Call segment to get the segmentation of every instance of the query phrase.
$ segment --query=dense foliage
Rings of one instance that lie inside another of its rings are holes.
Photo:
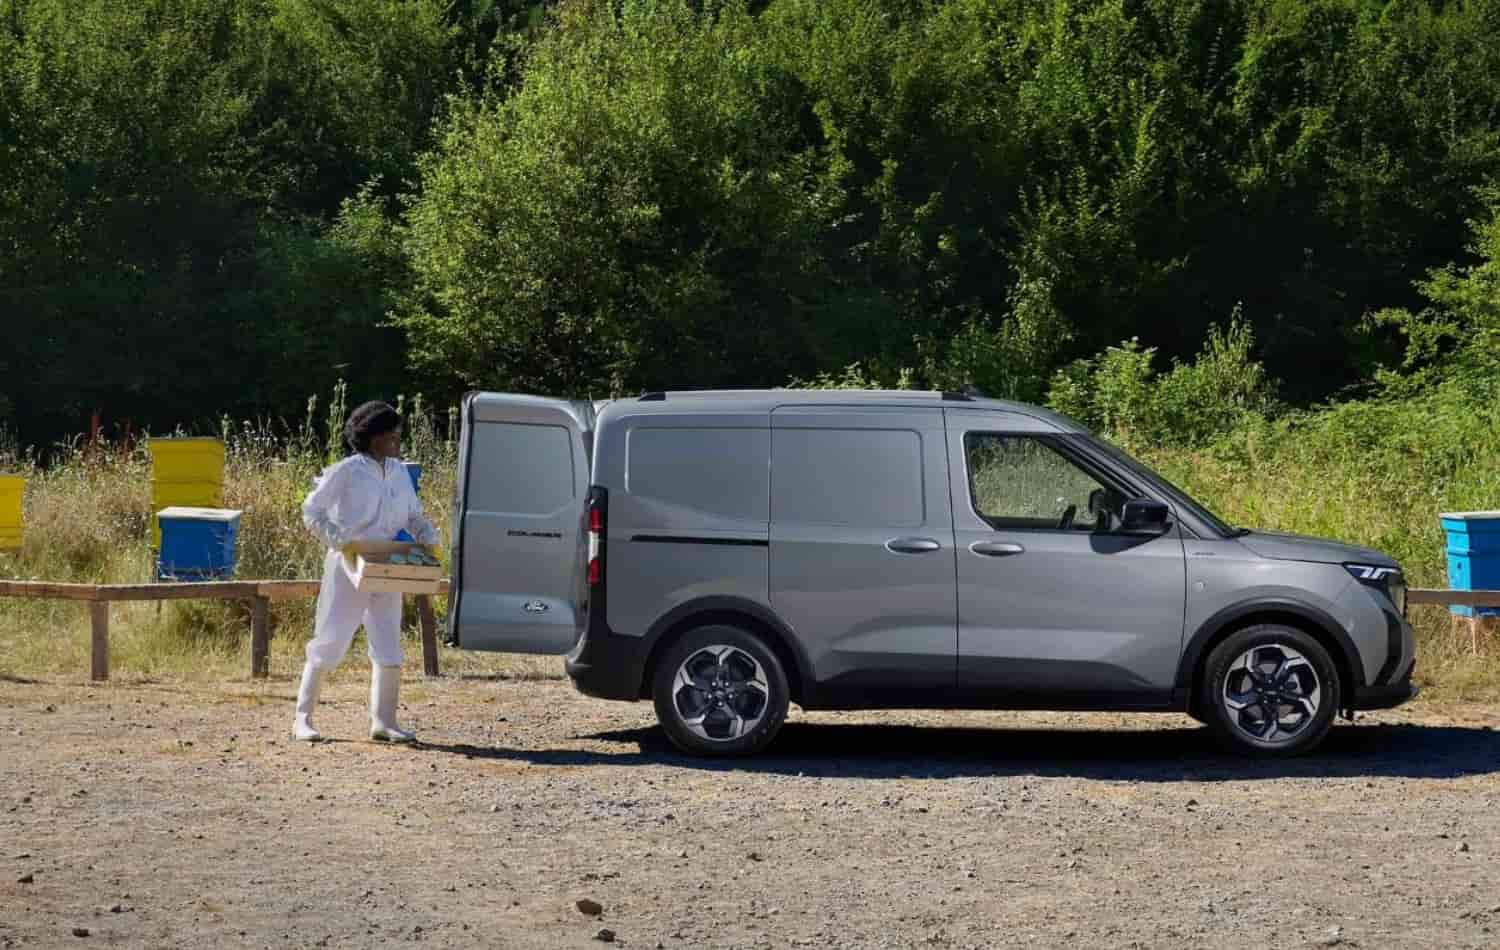
[[[0,0],[0,424],[41,443],[81,428],[96,408],[112,423],[209,425],[220,414],[297,418],[306,393],[347,377],[355,398],[422,391],[442,402],[472,386],[597,395],[663,387],[765,385],[846,372],[882,385],[978,386],[997,394],[1053,401],[1101,425],[1207,445],[1245,413],[1321,399],[1357,383],[1390,399],[1430,390],[1432,368],[1459,361],[1467,393],[1492,381],[1496,301],[1486,187],[1500,180],[1500,0],[560,0]],[[1263,376],[1242,379],[1233,367],[1263,363]]]

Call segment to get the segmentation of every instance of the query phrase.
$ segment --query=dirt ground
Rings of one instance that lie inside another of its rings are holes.
[[[424,681],[409,671],[403,714],[426,744],[402,749],[361,741],[366,691],[352,673],[334,684],[318,725],[337,741],[311,747],[288,741],[294,684],[140,685],[0,680],[0,947],[116,945],[137,947],[596,947],[607,936],[626,947],[1289,947],[1500,947],[1500,718],[1491,708],[1414,706],[1338,726],[1319,754],[1287,763],[1253,763],[1220,755],[1197,724],[1177,716],[944,713],[795,714],[767,756],[733,764],[684,758],[669,751],[648,706],[589,701],[564,682]],[[602,905],[599,917],[576,909],[584,898]]]

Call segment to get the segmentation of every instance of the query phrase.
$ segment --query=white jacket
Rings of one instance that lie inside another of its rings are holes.
[[[386,459],[383,467],[370,456],[357,453],[325,469],[302,505],[304,525],[330,548],[338,549],[354,541],[390,541],[404,528],[418,543],[430,545],[438,541],[438,531],[426,517],[407,471],[399,460]]]

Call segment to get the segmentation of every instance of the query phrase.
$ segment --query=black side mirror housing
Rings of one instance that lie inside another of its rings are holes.
[[[1149,535],[1160,535],[1167,530],[1170,518],[1170,510],[1167,505],[1154,499],[1144,498],[1136,498],[1128,501],[1124,504],[1122,512],[1121,531],[1128,534]]]

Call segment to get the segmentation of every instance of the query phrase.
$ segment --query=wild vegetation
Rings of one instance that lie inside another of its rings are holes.
[[[0,418],[27,444],[48,445],[83,429],[95,409],[109,427],[211,427],[220,410],[238,418],[296,418],[306,393],[348,379],[355,397],[421,390],[445,405],[470,386],[601,396],[672,386],[774,385],[859,362],[881,383],[974,384],[996,394],[1041,399],[1056,368],[1133,337],[1165,359],[1191,357],[1211,326],[1243,321],[1288,400],[1306,405],[1368,380],[1399,348],[1398,328],[1368,315],[1421,303],[1412,282],[1432,268],[1469,262],[1463,221],[1480,215],[1500,158],[1500,0],[559,0],[0,0]]]
[[[50,465],[38,466],[33,457],[0,454],[0,464],[29,476],[24,547],[18,553],[0,553],[0,577],[103,583],[149,583],[155,575],[150,545],[150,458],[145,444],[75,442],[59,448]],[[243,512],[237,546],[238,576],[256,578],[320,578],[325,549],[303,526],[299,508],[317,472],[344,453],[339,437],[346,408],[342,389],[324,403],[309,399],[305,420],[293,429],[252,422],[222,423],[227,452],[223,505]],[[112,678],[244,678],[248,675],[249,610],[239,602],[183,601],[164,604],[122,603],[111,606]],[[88,667],[88,618],[79,605],[68,601],[0,599],[0,675],[85,675]],[[455,420],[446,414],[434,414],[417,398],[401,404],[408,420],[404,457],[422,464],[421,496],[428,515],[447,538],[454,484]],[[300,667],[302,649],[311,634],[314,604],[310,599],[272,601],[272,671],[287,672]],[[560,665],[519,658],[448,652],[443,661],[447,673],[516,676],[561,675]],[[412,604],[407,603],[407,654],[420,650]],[[348,665],[362,667],[362,646]]]
[[[327,405],[308,415],[305,396],[347,380],[349,401],[423,391],[436,409],[416,445],[432,509],[447,517],[452,404],[470,387],[601,397],[661,387],[811,385],[960,388],[1049,403],[1138,452],[1234,522],[1366,541],[1401,557],[1417,584],[1444,584],[1439,510],[1500,508],[1496,403],[1500,362],[1500,0],[560,0],[0,0],[0,462],[32,473],[26,551],[0,561],[9,576],[132,581],[148,576],[146,461],[128,439],[139,430],[224,432],[230,444],[228,503],[246,509],[242,569],[268,577],[311,573],[318,552],[296,523],[295,503],[327,453]],[[0,665],[78,669],[75,607],[0,603]],[[237,650],[233,607],[130,608],[140,670],[191,667],[170,645],[195,636]],[[1460,694],[1500,695],[1496,661],[1454,655],[1442,617],[1423,616],[1424,673]],[[93,411],[103,414],[104,444],[77,442]],[[305,628],[307,607],[286,604],[282,630]]]

